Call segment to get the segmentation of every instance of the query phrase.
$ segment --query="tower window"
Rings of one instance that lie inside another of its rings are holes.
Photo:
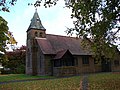
[[[44,33],[40,32],[39,35],[39,37],[42,37],[42,34]]]
[[[39,22],[39,18],[37,18],[37,22]]]
[[[38,35],[38,33],[36,31],[35,34],[36,38]]]

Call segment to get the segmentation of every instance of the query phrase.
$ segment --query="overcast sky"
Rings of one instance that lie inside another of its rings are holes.
[[[16,5],[10,8],[10,13],[4,12],[0,12],[0,15],[8,22],[9,30],[9,31],[13,32],[13,35],[18,43],[17,46],[26,45],[26,31],[29,26],[29,25],[34,14],[35,10],[34,6],[28,6],[29,1],[30,2],[33,2],[33,4],[35,0],[34,1],[32,0],[18,0]],[[64,0],[59,0],[59,1],[56,6],[54,6],[50,8],[44,8],[43,6],[39,8],[37,8],[37,11],[44,27],[46,28],[46,33],[49,34],[66,35],[68,35],[64,32],[67,30],[66,27],[73,27],[73,23],[72,25],[73,20],[70,18],[71,10],[63,7],[65,6]]]

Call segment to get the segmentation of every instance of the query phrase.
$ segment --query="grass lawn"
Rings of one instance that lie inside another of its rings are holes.
[[[18,82],[14,83],[2,84],[0,86],[0,90],[80,90],[79,87],[80,87],[80,83],[82,79],[82,76],[73,76],[75,77],[63,78],[53,79],[45,80],[41,80],[25,82]],[[114,73],[110,72],[112,73],[108,73],[92,74],[88,75],[89,89],[90,90],[120,90],[120,73]],[[37,76],[30,76],[22,74],[15,75],[13,74],[14,75],[0,76],[0,81],[18,80],[32,79],[35,78],[54,78],[56,77],[44,76],[43,77]]]
[[[120,90],[120,73],[105,73],[103,74],[99,74],[89,75],[89,86],[90,90]]]
[[[74,76],[76,77],[62,78],[57,79],[45,80],[34,81],[24,82],[20,82],[14,83],[4,84],[0,85],[0,90],[80,90],[78,89],[80,86],[81,77],[79,76]]]
[[[31,79],[44,78],[56,78],[52,76],[34,76],[22,74],[7,74],[5,75],[0,75],[0,82],[6,81],[17,80],[22,80]]]

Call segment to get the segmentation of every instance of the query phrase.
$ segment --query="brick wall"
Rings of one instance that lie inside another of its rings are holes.
[[[78,64],[74,66],[69,66],[55,67],[53,69],[53,75],[58,76],[65,76],[76,75],[88,73],[92,73],[101,71],[101,67],[98,65],[99,66],[96,65],[95,67],[94,63],[94,59],[91,57],[89,57],[89,64],[85,65],[82,63],[82,57],[80,56],[75,57],[77,58],[78,62]]]

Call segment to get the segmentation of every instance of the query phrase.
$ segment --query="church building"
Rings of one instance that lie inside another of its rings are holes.
[[[34,14],[30,24],[27,30],[27,38],[26,42],[27,46],[26,55],[26,74],[33,75],[49,75],[60,76],[77,75],[85,73],[91,73],[105,71],[120,71],[120,60],[117,60],[116,63],[111,64],[111,62],[104,62],[101,64],[97,64],[92,56],[92,53],[83,49],[82,44],[81,46],[82,39],[80,38],[65,36],[49,34],[46,34],[46,30],[42,24],[37,11],[37,9]]]

